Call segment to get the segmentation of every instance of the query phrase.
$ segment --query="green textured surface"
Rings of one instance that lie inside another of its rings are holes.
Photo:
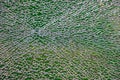
[[[0,0],[0,80],[119,80],[120,68],[120,11],[119,0],[104,0],[101,3],[100,0]]]

